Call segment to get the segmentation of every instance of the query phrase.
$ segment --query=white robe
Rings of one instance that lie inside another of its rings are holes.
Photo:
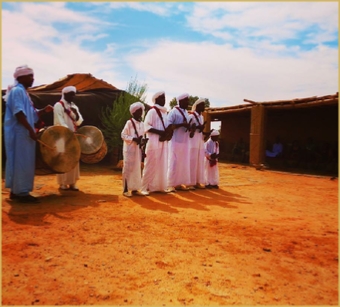
[[[174,130],[173,136],[169,143],[169,156],[168,179],[168,183],[169,187],[175,187],[182,184],[189,185],[190,183],[190,177],[189,138],[189,134],[183,126],[179,128]],[[183,123],[184,119],[180,112],[175,106],[168,114],[168,124],[178,124]],[[181,109],[188,123],[189,121],[188,111]]]
[[[205,184],[205,166],[204,168],[205,157],[204,138],[203,133],[200,133],[199,130],[195,130],[195,133],[192,139],[189,136],[190,152],[190,185]],[[200,115],[195,111],[198,121],[197,120],[194,114],[190,114],[189,117],[191,120],[191,124],[195,123],[197,125],[202,125],[204,121],[203,115]]]
[[[77,107],[72,101],[70,105],[66,100],[61,99],[63,102],[66,109],[70,111],[70,106],[71,107],[76,109],[79,115],[79,119],[75,122],[68,116],[60,102],[57,102],[54,106],[54,126],[63,126],[69,128],[73,132],[75,132],[75,126],[80,126],[83,121],[83,118],[79,111],[78,107]],[[68,185],[75,184],[80,177],[79,163],[78,162],[74,169],[66,173],[61,174],[57,174],[57,183],[60,185]]]
[[[152,128],[159,130],[164,130],[162,122],[156,110],[151,108],[146,115],[144,121],[144,127],[148,141],[146,147],[146,157],[144,161],[144,166],[142,178],[142,190],[151,192],[156,191],[164,191],[168,186],[167,182],[168,160],[168,141],[160,142],[159,139],[159,134],[151,133],[147,132]],[[155,107],[159,109],[161,113],[165,127],[169,126],[168,125],[166,108],[160,106],[155,103]]]
[[[135,130],[132,123],[130,118],[126,123],[121,133],[121,137],[123,141],[123,160],[124,160],[122,172],[123,188],[125,187],[125,182],[126,180],[128,190],[131,191],[140,190],[142,186],[141,179],[142,170],[141,169],[141,161],[142,155],[141,150],[138,144],[132,139],[144,135],[144,123],[136,120],[132,118],[132,120],[135,124],[138,135],[136,135]]]
[[[209,159],[210,159],[210,155],[214,153],[219,154],[219,147],[218,142],[214,142],[210,137],[206,143],[205,141],[205,153],[206,157],[205,162],[205,167],[206,185],[218,185],[219,183],[219,176],[218,161],[214,166],[210,166]]]

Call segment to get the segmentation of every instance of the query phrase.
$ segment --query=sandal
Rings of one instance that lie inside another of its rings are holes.
[[[16,198],[20,201],[18,202],[25,203],[40,203],[40,200],[36,197],[33,196],[29,194],[28,195],[22,196],[18,196],[18,198]]]

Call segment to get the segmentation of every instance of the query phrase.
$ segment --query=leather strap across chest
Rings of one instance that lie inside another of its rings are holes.
[[[65,112],[72,121],[72,122],[74,126],[75,131],[77,127],[75,124],[75,120],[71,117],[71,111],[67,109],[66,108],[63,101],[59,100],[61,101],[59,101],[60,103],[63,107]]]
[[[198,124],[201,125],[200,121],[196,113],[196,112],[191,113],[194,115]]]
[[[176,106],[175,108],[180,112],[183,117],[183,122],[187,123],[187,120],[183,112],[180,108]]]
[[[162,115],[160,110],[156,107],[151,107],[154,109],[155,109],[158,115],[161,120],[164,130],[166,129]]]
[[[135,124],[132,118],[130,118],[130,122],[131,121],[135,131],[135,133],[137,136],[138,138],[139,136],[139,135]]]

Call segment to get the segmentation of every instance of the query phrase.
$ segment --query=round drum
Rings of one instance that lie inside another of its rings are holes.
[[[101,149],[104,139],[102,132],[97,127],[93,126],[84,126],[80,128],[79,128],[76,133],[77,138],[80,144],[82,154],[92,154],[96,153]]]
[[[79,143],[73,132],[67,128],[62,126],[53,126],[40,130],[38,134],[38,138],[36,154],[36,174],[66,173],[74,169],[79,161],[81,153]]]
[[[80,159],[83,162],[88,164],[92,164],[100,162],[106,155],[107,153],[107,145],[105,141],[104,140],[102,146],[100,149],[97,153],[93,154],[81,154]]]

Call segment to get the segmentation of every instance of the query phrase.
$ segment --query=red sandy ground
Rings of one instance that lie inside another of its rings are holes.
[[[130,199],[122,196],[121,173],[106,165],[81,165],[80,192],[58,191],[55,175],[36,176],[33,195],[40,196],[42,201],[39,205],[22,204],[8,200],[8,190],[2,186],[2,305],[154,305],[158,306],[191,305],[338,305],[338,178],[310,176],[256,170],[250,167],[220,163],[220,190],[208,190],[184,191],[168,194],[152,194],[148,197],[136,196]]]

